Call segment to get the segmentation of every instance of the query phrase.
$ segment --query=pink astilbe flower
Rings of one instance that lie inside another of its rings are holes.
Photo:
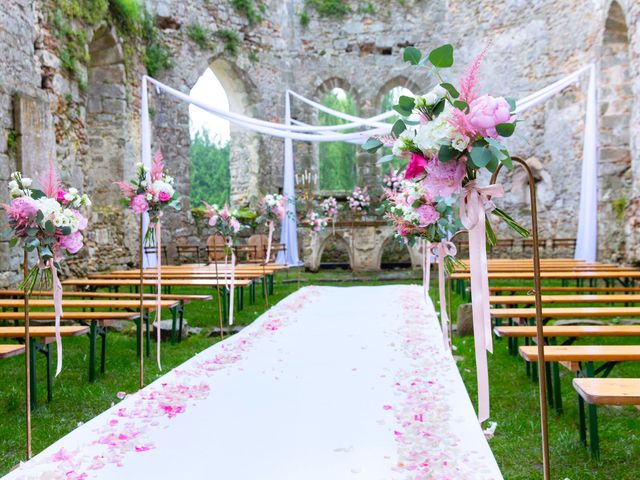
[[[55,168],[53,162],[49,162],[48,168],[46,174],[42,177],[41,181],[42,185],[42,190],[45,195],[50,198],[57,198],[60,185]]]
[[[119,187],[121,192],[124,197],[131,199],[136,195],[136,193],[133,187],[129,182],[122,181],[118,181],[114,183]]]
[[[490,45],[489,43],[473,61],[467,70],[465,74],[460,80],[460,95],[459,99],[464,101],[468,104],[472,102],[476,97],[475,89],[478,81],[478,76],[480,65]]]
[[[453,109],[451,112],[451,117],[448,122],[453,126],[456,131],[462,135],[466,136],[470,138],[474,138],[477,134],[475,128],[469,121],[469,117],[465,112],[458,109]]]
[[[162,179],[164,168],[163,156],[161,151],[162,150],[158,149],[153,159],[150,172],[151,182],[157,181]]]

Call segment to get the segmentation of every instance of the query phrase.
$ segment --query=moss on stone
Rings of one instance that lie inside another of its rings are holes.
[[[240,37],[238,33],[232,30],[226,29],[220,29],[215,32],[216,36],[221,39],[224,43],[224,51],[229,54],[233,56],[237,55],[240,42]]]
[[[187,28],[187,34],[190,40],[191,40],[202,49],[206,49],[210,46],[209,39],[209,30],[198,23],[191,23]]]
[[[260,15],[259,10],[264,11],[264,5],[260,3],[257,8],[254,0],[231,0],[231,4],[234,9],[241,14],[247,18],[249,25],[254,26],[262,20],[262,16]]]
[[[305,5],[308,7],[312,8],[322,17],[342,17],[352,12],[351,7],[347,4],[346,0],[306,0]]]

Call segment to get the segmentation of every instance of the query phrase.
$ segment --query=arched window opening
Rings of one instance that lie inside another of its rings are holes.
[[[189,105],[191,146],[189,151],[190,165],[190,199],[192,207],[201,207],[203,201],[208,203],[221,205],[230,201],[231,185],[230,167],[231,135],[229,122],[213,115],[193,105]],[[225,90],[220,81],[211,68],[207,68],[191,90],[191,96],[229,112],[229,99]]]
[[[320,261],[320,268],[333,269],[337,268],[346,269],[350,269],[350,262],[349,247],[346,241],[342,238],[338,236],[332,236],[327,239],[321,254]]]
[[[322,142],[319,147],[319,187],[321,191],[332,192],[348,192],[352,190],[357,182],[356,156],[357,150],[356,145],[343,142]],[[337,87],[327,92],[321,100],[322,104],[334,110],[348,114],[355,115],[357,111],[354,99],[348,92],[341,88]],[[348,121],[323,112],[319,112],[319,125],[333,125],[349,123]],[[348,131],[340,131],[346,133]]]
[[[390,269],[411,268],[411,257],[407,246],[396,238],[394,237],[389,237],[383,244],[381,257],[380,268],[383,269]]]

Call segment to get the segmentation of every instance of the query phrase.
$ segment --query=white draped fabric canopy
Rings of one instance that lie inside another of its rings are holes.
[[[293,265],[299,265],[297,229],[295,213],[295,177],[293,141],[326,142],[343,141],[360,144],[372,136],[389,134],[392,125],[383,121],[395,116],[396,112],[390,111],[368,118],[361,118],[334,110],[290,90],[286,90],[284,123],[270,122],[223,110],[201,101],[145,75],[142,84],[142,159],[147,166],[151,162],[151,146],[150,123],[148,110],[147,83],[151,83],[159,91],[163,91],[182,101],[192,104],[235,125],[261,133],[284,139],[284,167],[283,192],[289,199],[290,214],[283,223],[281,240],[287,247],[285,252],[280,252],[278,260]],[[588,71],[589,77],[584,134],[579,220],[575,258],[595,261],[597,252],[597,184],[598,144],[596,82],[595,66],[590,64],[564,77],[542,89],[517,101],[516,113],[521,114],[554,96],[570,85],[578,82]],[[315,109],[349,122],[344,124],[326,126],[310,125],[291,118],[291,99],[296,99]],[[339,133],[347,129],[362,129],[357,132]]]

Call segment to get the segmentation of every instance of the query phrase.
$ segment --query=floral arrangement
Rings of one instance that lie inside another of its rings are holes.
[[[321,203],[320,207],[323,214],[327,217],[334,219],[337,217],[338,211],[338,206],[336,198],[331,196],[324,199]]]
[[[312,210],[307,213],[306,219],[310,226],[312,233],[320,233],[324,231],[327,227],[328,223],[328,218],[327,218]]]
[[[357,186],[353,189],[351,195],[347,199],[349,207],[354,213],[360,212],[364,212],[370,205],[370,197],[367,190],[367,187],[361,188]]]
[[[399,190],[401,183],[404,178],[404,173],[399,169],[397,170],[393,168],[383,177],[383,185],[385,190],[389,190],[395,192]]]
[[[395,122],[389,135],[368,139],[363,148],[372,153],[384,146],[392,147],[392,154],[382,158],[382,163],[399,157],[408,161],[403,181],[398,184],[393,178],[385,179],[385,215],[394,225],[399,236],[409,239],[418,237],[437,242],[447,239],[461,228],[460,211],[456,207],[456,197],[476,186],[475,181],[482,168],[494,173],[499,164],[511,169],[512,161],[507,149],[499,140],[513,135],[516,126],[515,103],[512,99],[478,94],[477,87],[479,68],[486,49],[475,59],[461,80],[458,88],[442,80],[440,69],[453,66],[453,46],[445,45],[431,51],[425,59],[416,48],[410,47],[404,50],[404,59],[414,65],[422,66],[430,63],[441,83],[423,96],[401,96],[394,108],[403,118]],[[504,212],[492,205],[486,210],[503,219],[522,236],[529,234]],[[487,221],[487,237],[491,242],[496,239],[491,226]],[[485,194],[485,205],[491,203]]]
[[[258,204],[260,215],[259,221],[282,221],[285,219],[287,212],[287,199],[284,195],[278,194],[266,194]]]
[[[60,269],[59,262],[67,255],[73,255],[79,252],[84,244],[83,232],[87,227],[87,220],[80,212],[80,207],[91,207],[91,200],[84,194],[80,194],[76,188],[63,189],[57,177],[54,166],[50,163],[48,172],[42,181],[42,189],[32,188],[33,180],[23,176],[21,172],[13,172],[8,186],[12,200],[3,206],[7,215],[9,229],[6,233],[10,240],[10,245],[14,246],[21,241],[26,251],[37,251],[38,263],[30,269],[21,286],[29,292],[32,291],[41,271],[44,275],[43,280],[44,285],[50,285],[56,269]]]
[[[242,226],[238,218],[238,212],[230,209],[226,203],[221,209],[217,204],[210,205],[205,202],[203,202],[206,208],[206,215],[209,219],[208,225],[225,238],[232,237],[242,230]]]
[[[129,182],[122,181],[116,182],[123,195],[122,202],[124,206],[139,214],[147,212],[150,220],[150,225],[145,235],[145,244],[154,244],[154,236],[155,226],[159,221],[165,207],[170,206],[178,210],[180,209],[178,192],[174,188],[174,178],[169,176],[164,164],[162,154],[159,149],[153,159],[150,172],[141,162],[136,165],[136,177]]]

